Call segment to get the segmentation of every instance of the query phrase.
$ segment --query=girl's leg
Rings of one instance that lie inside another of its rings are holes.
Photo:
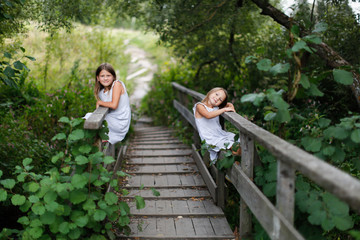
[[[240,143],[234,143],[232,147],[231,146],[232,154],[236,156],[241,156],[242,150],[241,151]]]

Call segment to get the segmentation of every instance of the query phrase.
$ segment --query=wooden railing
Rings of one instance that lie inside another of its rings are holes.
[[[251,218],[248,207],[268,234],[271,239],[304,239],[293,225],[294,221],[295,197],[295,171],[299,172],[342,200],[358,213],[360,213],[360,181],[346,173],[301,149],[293,145],[252,123],[234,112],[227,112],[221,115],[239,130],[242,152],[240,165],[235,164],[224,173],[213,168],[215,180],[213,180],[198,151],[200,145],[193,112],[189,110],[196,102],[203,100],[204,95],[184,87],[176,83],[171,83],[178,100],[173,101],[174,106],[194,129],[194,135],[193,154],[195,159],[212,196],[219,206],[224,207],[224,174],[226,174],[241,196],[240,207],[240,214],[239,233],[241,238],[251,234]],[[253,182],[253,169],[257,156],[255,143],[261,145],[277,158],[277,180],[276,205],[275,207]]]
[[[103,152],[105,156],[112,156],[116,161],[115,163],[107,165],[104,164],[104,167],[110,171],[113,171],[114,173],[118,170],[122,163],[122,159],[123,159],[126,152],[126,145],[121,145],[120,149],[117,152],[114,145],[108,142],[106,142],[104,146],[104,143],[103,145],[101,139],[99,139],[98,144],[99,150]],[[102,107],[98,107],[85,122],[84,125],[84,129],[88,129],[93,130],[99,129],[101,127],[106,115],[109,111],[109,108]],[[109,184],[106,191],[111,191],[111,188]],[[113,174],[113,179],[116,175],[117,174]],[[118,153],[116,158],[115,154]]]

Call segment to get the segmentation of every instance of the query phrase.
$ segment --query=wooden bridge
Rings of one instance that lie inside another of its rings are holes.
[[[130,236],[118,235],[119,239],[235,239],[222,210],[225,202],[225,174],[229,178],[241,196],[240,209],[239,238],[251,236],[252,231],[250,210],[266,231],[271,239],[304,239],[293,225],[294,219],[295,171],[299,172],[342,200],[358,213],[360,213],[360,181],[308,153],[253,124],[235,113],[229,112],[221,115],[239,130],[242,150],[241,165],[234,165],[225,172],[219,171],[214,167],[206,167],[206,158],[202,157],[197,150],[200,144],[194,117],[190,109],[194,103],[200,100],[205,96],[173,82],[174,90],[177,94],[178,100],[174,100],[174,106],[194,129],[194,144],[190,147],[183,144],[173,136],[173,131],[163,126],[152,126],[149,121],[138,121],[135,127],[135,133],[127,147],[123,146],[116,152],[117,160],[114,171],[122,165],[131,176],[124,182],[122,187],[128,190],[130,194],[121,198],[131,200],[136,194],[144,197],[147,206],[143,209],[137,210],[134,203],[130,201],[132,217]],[[255,143],[261,145],[278,159],[276,206],[271,203],[252,181],[253,177],[253,168],[258,160]],[[85,123],[84,127],[90,129],[99,128],[108,110],[100,107]],[[109,145],[106,149],[106,154],[115,156],[114,146]]]

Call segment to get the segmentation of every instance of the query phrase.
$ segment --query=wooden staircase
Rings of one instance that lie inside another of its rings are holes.
[[[192,157],[192,152],[191,148],[183,144],[173,136],[173,131],[165,127],[151,126],[149,120],[140,120],[135,127],[135,133],[129,145],[126,155],[126,172],[132,176],[122,187],[128,190],[129,194],[125,198],[131,200],[136,194],[144,197],[146,205],[144,209],[137,210],[134,201],[129,202],[132,216],[130,227],[132,232],[130,236],[119,235],[119,239],[235,239],[221,208],[215,205]],[[159,192],[161,196],[154,196],[153,189]]]

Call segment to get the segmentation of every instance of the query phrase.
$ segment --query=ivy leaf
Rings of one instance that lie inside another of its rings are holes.
[[[145,206],[145,202],[143,197],[139,196],[135,196],[134,199],[135,197],[136,204],[136,208],[139,209],[143,209]]]
[[[93,217],[95,221],[100,221],[104,220],[106,216],[106,212],[100,209],[97,209],[94,214]]]
[[[352,131],[351,136],[351,140],[356,143],[360,143],[360,129],[355,129],[357,130]]]
[[[72,141],[76,141],[81,139],[84,138],[85,134],[84,135],[84,130],[80,129],[77,129],[75,130],[69,134],[69,135],[68,139]]]
[[[299,84],[300,84],[302,85],[304,89],[309,89],[310,87],[310,83],[307,75],[303,74],[301,74],[301,76]]]
[[[105,195],[105,200],[108,205],[112,205],[116,204],[118,200],[118,196],[112,192],[107,192]]]
[[[344,70],[338,69],[333,69],[333,75],[336,82],[346,85],[351,85],[353,82],[353,78],[352,73]]]
[[[152,192],[153,195],[157,197],[160,196],[160,192],[158,192],[155,188],[151,188]]]
[[[271,60],[269,59],[264,59],[260,60],[257,64],[257,68],[262,71],[269,71],[271,67]]]

